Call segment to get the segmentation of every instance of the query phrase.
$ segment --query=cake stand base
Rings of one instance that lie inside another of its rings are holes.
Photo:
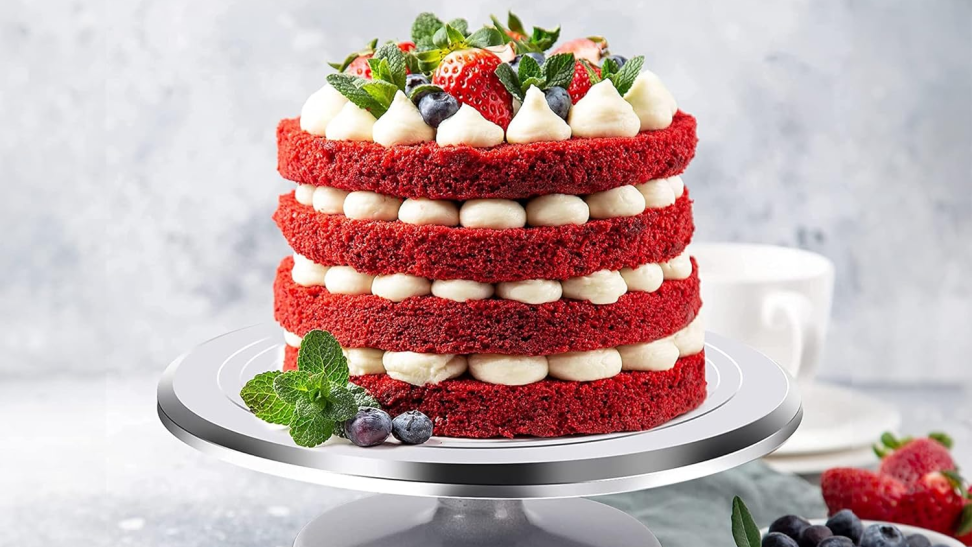
[[[315,519],[301,531],[293,547],[567,547],[662,547],[650,531],[634,518],[609,506],[582,498],[543,500],[500,500],[402,497],[382,495],[362,499],[336,508]]]

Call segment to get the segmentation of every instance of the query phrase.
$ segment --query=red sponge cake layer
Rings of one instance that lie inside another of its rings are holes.
[[[672,205],[661,209],[649,209],[637,216],[591,221],[581,225],[521,228],[500,230],[435,226],[418,226],[400,222],[353,220],[343,216],[318,213],[308,206],[299,204],[292,193],[282,195],[274,219],[292,248],[300,254],[324,265],[350,265],[359,271],[374,275],[398,273],[407,273],[432,279],[466,279],[490,283],[531,279],[565,279],[589,274],[602,269],[617,270],[649,263],[660,263],[678,256],[688,244],[694,231],[690,198],[687,192]]]
[[[666,281],[654,293],[634,292],[625,294],[614,304],[596,305],[586,301],[563,300],[537,305],[499,299],[458,302],[432,296],[410,298],[398,303],[373,295],[348,296],[331,294],[322,287],[300,287],[291,278],[292,258],[288,257],[279,266],[274,288],[276,321],[288,331],[300,335],[315,329],[327,330],[345,347],[366,347],[394,351],[465,354],[484,353],[543,355],[573,351],[583,351],[656,340],[673,334],[688,325],[701,307],[697,271],[687,279]]]
[[[498,146],[482,149],[460,146],[441,147],[434,143],[386,148],[375,143],[327,140],[301,131],[298,119],[284,119],[278,126],[278,170],[283,177],[300,183],[332,186],[351,191],[368,190],[400,197],[426,197],[440,199],[508,198],[516,199],[551,193],[581,195],[680,174],[693,158],[697,142],[695,118],[680,111],[665,130],[643,132],[634,137],[599,138]]]
[[[436,436],[484,438],[526,436],[552,437],[576,434],[595,434],[645,430],[662,424],[699,406],[705,398],[706,390],[704,353],[679,359],[674,368],[663,372],[623,372],[611,378],[590,382],[568,382],[549,378],[523,386],[506,386],[483,383],[467,377],[424,386],[414,386],[391,378],[384,374],[352,377],[352,381],[367,389],[392,416],[417,408],[434,420]],[[296,350],[288,348],[285,365],[288,370],[296,367]]]

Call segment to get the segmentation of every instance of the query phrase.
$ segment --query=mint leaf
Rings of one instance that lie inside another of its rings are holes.
[[[358,385],[351,383],[349,383],[347,388],[354,398],[358,408],[366,407],[381,408],[381,407],[377,400],[364,388]]]
[[[601,79],[608,79],[609,77],[617,72],[619,68],[617,62],[612,59],[608,58],[603,61],[600,68],[601,72]]]
[[[552,30],[548,30],[537,27],[533,27],[533,31],[529,41],[540,51],[544,52],[553,46],[559,38],[561,30],[559,25]]]
[[[448,25],[455,29],[465,37],[468,33],[468,23],[466,19],[462,18],[457,18],[448,22]]]
[[[619,94],[624,95],[629,90],[640,73],[644,62],[644,56],[637,56],[626,62],[612,78],[612,80]]]
[[[590,63],[585,59],[580,59],[582,65],[587,73],[592,84],[600,83],[601,78],[598,73],[594,71]]]
[[[361,89],[365,91],[383,107],[381,114],[375,116],[378,117],[384,113],[391,104],[395,95],[399,89],[395,84],[385,81],[377,80],[373,80],[362,85]]]
[[[542,72],[540,66],[534,58],[525,55],[520,58],[518,69],[518,76],[520,81],[525,85],[525,81],[529,78],[542,78]]]
[[[406,80],[407,64],[406,56],[398,47],[396,43],[390,42],[380,47],[376,52],[373,58],[387,62],[387,70],[381,79],[391,82],[400,89],[404,89]]]
[[[526,37],[527,33],[520,18],[511,12],[513,11],[508,11],[507,26],[512,31],[520,34]]]
[[[423,12],[418,15],[412,24],[411,33],[411,38],[416,44],[425,39],[430,39],[439,28],[444,24],[435,14],[428,12]]]
[[[278,371],[271,371],[258,375],[245,384],[240,393],[241,398],[250,410],[260,419],[270,423],[285,425],[289,423],[293,415],[294,407],[279,398],[274,388],[274,380],[284,373]]]
[[[296,444],[305,447],[314,447],[323,443],[332,436],[335,426],[334,422],[326,419],[321,412],[317,412],[299,413],[295,413],[290,423],[290,434]]]
[[[337,340],[330,333],[320,330],[313,330],[304,335],[298,355],[298,369],[311,374],[323,373],[327,381],[343,385],[348,382],[349,374],[346,359]]]
[[[501,32],[495,28],[491,27],[482,27],[465,39],[466,44],[471,47],[480,48],[484,48],[501,45],[504,43]]]
[[[508,63],[502,63],[497,66],[494,72],[500,81],[511,95],[521,102],[524,100],[524,94],[521,88],[520,82],[517,74]]]
[[[313,387],[307,372],[299,371],[288,371],[276,377],[273,382],[273,388],[278,397],[282,400],[287,403],[296,405],[300,400],[308,397]]]
[[[329,420],[342,422],[355,416],[359,408],[354,395],[347,387],[337,384],[331,384],[330,388],[330,392],[323,410],[323,416]]]
[[[361,88],[369,81],[358,77],[347,74],[331,74],[326,77],[327,82],[351,102],[360,108],[367,110],[376,118],[381,116],[387,109],[366,91]]]
[[[546,88],[555,87],[559,87],[568,88],[573,79],[575,70],[575,61],[573,53],[565,53],[552,56],[546,59],[542,67],[546,83]]]
[[[759,547],[761,544],[761,535],[757,526],[744,502],[738,496],[734,496],[732,503],[732,513],[731,518],[732,534],[737,547]]]
[[[544,81],[541,77],[530,77],[525,80],[521,84],[523,89],[528,90],[532,86],[542,89]],[[525,95],[525,90],[523,94]]]

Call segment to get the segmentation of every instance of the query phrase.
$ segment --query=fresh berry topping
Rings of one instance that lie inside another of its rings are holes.
[[[523,54],[517,55],[509,64],[514,70],[518,70],[521,58],[524,56],[528,56],[532,58],[536,61],[538,65],[542,65],[545,61],[545,57],[543,53],[535,52],[528,52]]]
[[[397,43],[399,49],[403,52],[411,52],[416,50],[416,44],[411,41],[402,41]]]
[[[414,410],[401,414],[394,419],[392,423],[392,433],[394,437],[403,443],[415,445],[424,443],[431,438],[433,431],[433,424],[430,418],[421,412]]]
[[[888,434],[882,436],[883,447],[876,447],[876,451],[883,456],[879,473],[894,477],[907,484],[912,484],[917,482],[929,472],[955,470],[956,465],[949,451],[952,439],[942,434],[933,434],[929,437],[910,440],[900,441]]]
[[[825,525],[833,532],[835,536],[843,536],[851,539],[855,544],[859,542],[864,529],[860,519],[849,509],[843,509],[830,517]]]
[[[593,84],[587,70],[582,61],[577,60],[575,64],[575,70],[573,79],[569,86],[568,91],[572,99],[573,103],[577,103],[580,99],[584,97]],[[600,76],[600,71],[599,67],[593,66],[589,68]]]
[[[553,50],[552,54],[563,53],[573,53],[578,60],[583,59],[595,64],[599,64],[602,57],[607,51],[608,44],[604,37],[594,37],[574,39],[564,43]]]
[[[907,537],[906,540],[907,547],[932,547],[930,540],[926,536],[919,534],[914,534]]]
[[[355,417],[345,422],[345,432],[348,439],[357,446],[368,447],[379,445],[385,441],[392,431],[392,421],[390,417],[385,411],[375,408],[361,408]]]
[[[786,535],[797,541],[802,531],[811,525],[809,521],[801,517],[793,515],[786,515],[779,518],[772,523],[767,531],[772,532],[778,532]]]
[[[604,58],[605,62],[610,60],[615,63],[618,68],[622,67],[626,63],[628,59],[626,57],[619,55],[609,55]]]
[[[487,119],[505,129],[512,118],[512,97],[494,72],[500,61],[496,55],[484,49],[473,48],[449,53],[436,68],[431,81],[456,98],[460,104],[468,104],[477,110]]]
[[[902,497],[894,521],[933,530],[944,534],[955,535],[961,525],[963,510],[968,501],[957,486],[956,481],[942,473],[933,472],[926,475],[906,494]]]
[[[418,109],[426,124],[433,128],[437,128],[441,122],[455,114],[459,109],[459,104],[455,97],[445,92],[433,92],[422,96],[418,104]]]
[[[559,26],[553,29],[549,30],[534,26],[531,31],[527,31],[520,19],[510,11],[505,27],[496,16],[491,16],[493,26],[505,36],[505,41],[510,43],[516,51],[521,53],[530,52],[543,52],[549,49],[559,38],[560,30]]]
[[[412,93],[418,86],[430,84],[429,78],[422,74],[409,74],[406,76],[405,93],[407,97],[412,97]]]
[[[848,538],[844,536],[834,536],[825,539],[820,542],[816,547],[855,547],[855,542]]]
[[[887,524],[872,524],[866,528],[861,540],[860,547],[906,547],[906,540],[901,531],[895,526]]]
[[[329,63],[332,67],[341,72],[354,76],[367,79],[372,79],[372,72],[369,60],[375,55],[378,40],[374,39],[364,49],[351,53],[342,63]],[[396,44],[399,50],[406,52],[414,51],[416,47],[414,43],[409,41],[403,41]]]
[[[830,529],[823,525],[812,525],[803,530],[800,535],[798,542],[799,547],[817,547],[817,545],[825,539],[834,536]]]
[[[777,532],[771,532],[762,538],[761,547],[798,547],[798,543],[794,539],[787,535]]]
[[[351,62],[343,72],[355,76],[367,79],[371,79],[371,69],[368,61],[372,56],[371,52],[367,54],[358,56]]]
[[[843,509],[849,509],[861,518],[886,521],[893,520],[900,500],[907,490],[906,486],[895,478],[884,476],[868,470],[849,468],[836,468],[825,471],[821,477],[821,484],[824,500],[832,514]]]
[[[544,91],[545,97],[548,105],[553,112],[566,121],[572,102],[567,90],[562,87],[553,87]]]

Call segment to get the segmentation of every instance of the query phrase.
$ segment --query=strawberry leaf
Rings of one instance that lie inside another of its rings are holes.
[[[574,76],[575,68],[575,62],[573,53],[565,53],[551,56],[545,60],[542,69],[544,74],[546,87],[561,87],[568,88]]]
[[[972,503],[970,503],[965,505],[959,518],[957,527],[955,531],[955,536],[963,536],[972,532]]]
[[[500,63],[494,71],[497,77],[511,95],[522,103],[525,97],[521,87],[519,79],[517,74],[508,63]]]
[[[600,83],[601,77],[598,73],[594,71],[589,61],[585,59],[580,59],[581,63],[587,73],[592,84]]]
[[[902,444],[891,432],[886,432],[881,435],[880,440],[884,446],[893,450],[899,448]]]
[[[513,11],[508,11],[507,25],[510,30],[514,32],[525,36],[528,34],[525,29],[520,18],[511,12]]]
[[[464,36],[468,35],[468,23],[466,19],[461,18],[457,18],[448,22],[448,25],[456,30]]]
[[[342,62],[338,63],[328,63],[328,65],[340,72],[344,72],[347,68],[360,54],[359,52],[353,52],[348,55]]]
[[[612,80],[619,94],[624,95],[629,90],[640,73],[644,62],[644,56],[638,56],[629,60],[621,67],[619,71],[614,74]]]
[[[497,29],[489,27],[483,27],[475,32],[465,39],[465,43],[469,46],[479,48],[486,48],[503,44],[502,35]]]
[[[533,31],[529,41],[541,52],[548,50],[559,39],[560,31],[560,25],[551,30],[547,30],[539,27],[533,27]]]
[[[447,45],[451,43],[459,43],[465,41],[465,34],[454,27],[450,24],[446,24],[444,28],[445,28],[448,39]]]
[[[950,450],[953,448],[954,443],[952,438],[948,434],[941,432],[933,432],[928,435],[929,438],[938,442]]]
[[[381,116],[388,108],[377,101],[374,97],[362,88],[369,81],[347,74],[329,74],[326,79],[331,86],[343,95],[351,102],[357,106],[368,111],[377,118]]]
[[[731,524],[732,534],[737,547],[759,547],[761,543],[761,536],[759,529],[744,502],[738,496],[734,496],[732,503],[732,507]]]

